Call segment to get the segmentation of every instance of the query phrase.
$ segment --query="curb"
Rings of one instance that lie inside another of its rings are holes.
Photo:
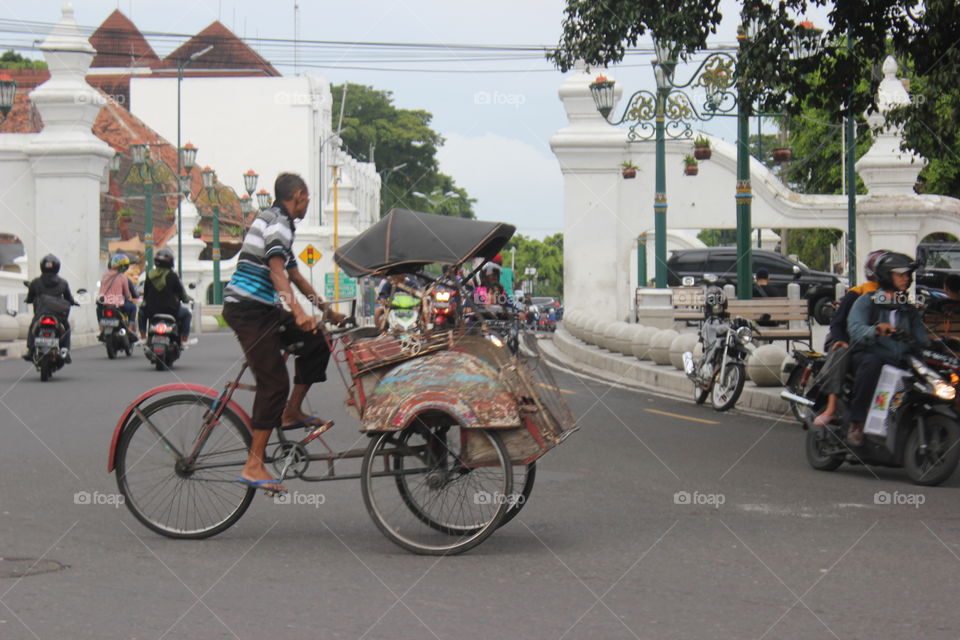
[[[577,372],[630,388],[658,393],[692,401],[692,384],[683,372],[670,365],[658,365],[650,361],[641,361],[634,357],[611,352],[596,346],[590,345],[576,338],[559,326],[553,334],[553,340],[540,340],[538,344],[546,359],[552,363]],[[748,379],[734,408],[779,417],[790,410],[789,404],[779,397],[782,387],[758,387]]]

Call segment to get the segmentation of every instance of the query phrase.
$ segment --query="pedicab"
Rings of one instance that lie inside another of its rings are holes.
[[[497,311],[456,309],[456,317],[435,328],[430,320],[437,292],[455,290],[461,301],[470,297],[459,274],[465,265],[492,260],[516,230],[512,225],[452,218],[396,209],[334,253],[336,262],[349,277],[372,277],[419,272],[424,285],[421,295],[421,320],[411,331],[356,326],[347,330],[325,328],[337,367],[347,387],[346,405],[367,440],[366,446],[336,452],[320,437],[309,433],[299,440],[277,428],[268,447],[268,460],[284,483],[360,479],[365,507],[382,534],[401,547],[417,554],[442,555],[461,553],[475,546],[517,515],[530,498],[536,474],[536,461],[578,428],[546,365],[539,361],[535,338],[521,330],[518,322]],[[250,442],[251,424],[247,411],[233,398],[234,391],[256,389],[240,382],[247,365],[221,390],[185,383],[165,385],[144,393],[127,407],[115,428],[108,464],[132,514],[152,531],[174,538],[206,538],[228,529],[243,515],[257,491],[236,481]],[[435,278],[423,274],[429,264],[434,266]]]

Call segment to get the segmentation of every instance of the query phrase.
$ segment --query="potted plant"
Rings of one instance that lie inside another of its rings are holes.
[[[710,140],[703,136],[698,136],[694,142],[694,157],[698,160],[708,160],[712,157],[712,152],[709,141]]]
[[[774,162],[781,163],[788,162],[792,160],[792,153],[790,149],[786,147],[778,147],[773,150],[772,155]]]
[[[638,168],[631,161],[625,161],[621,163],[622,170],[622,174],[624,179],[632,179],[636,177]]]
[[[202,229],[200,225],[198,225],[194,227],[193,232],[193,237],[198,239],[201,237],[202,233]]]
[[[685,156],[683,161],[685,166],[685,174],[689,176],[694,176],[698,174],[698,162],[696,158],[691,155]]]
[[[164,217],[165,221],[169,224],[172,224],[176,222],[176,210],[172,209],[165,210]]]
[[[129,208],[124,208],[117,211],[116,215],[118,222],[129,222],[135,212]]]

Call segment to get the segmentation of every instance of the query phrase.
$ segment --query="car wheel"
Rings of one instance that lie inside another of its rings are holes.
[[[813,316],[817,323],[821,325],[829,325],[835,314],[835,310],[833,306],[833,301],[827,297],[822,297],[817,299],[813,307]]]

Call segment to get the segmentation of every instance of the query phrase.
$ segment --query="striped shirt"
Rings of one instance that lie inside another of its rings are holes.
[[[224,302],[252,301],[268,305],[280,305],[279,295],[273,284],[268,263],[273,256],[284,256],[288,269],[296,268],[296,260],[292,248],[295,230],[293,220],[280,204],[276,204],[272,207],[261,211],[246,233],[239,255],[236,271],[224,290]]]

